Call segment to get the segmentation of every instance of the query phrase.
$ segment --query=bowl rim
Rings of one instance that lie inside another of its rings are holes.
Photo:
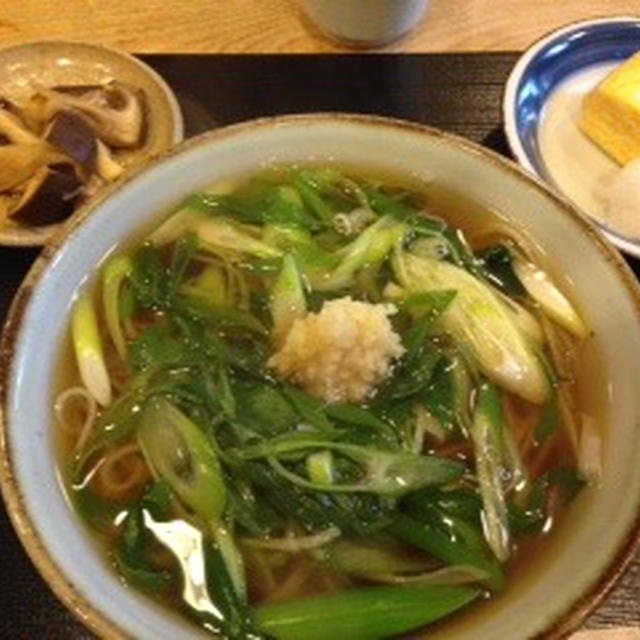
[[[517,60],[509,75],[503,92],[502,105],[502,112],[503,126],[509,147],[517,162],[523,167],[537,177],[544,180],[542,176],[534,166],[524,148],[516,125],[515,108],[519,84],[525,72],[534,58],[552,41],[584,28],[619,23],[640,25],[640,15],[622,15],[606,16],[571,22],[547,32],[531,44]],[[634,241],[625,237],[614,230],[591,218],[609,240],[621,250],[640,259],[640,240]],[[560,189],[551,182],[544,181],[548,187],[560,193]]]
[[[513,161],[472,141],[427,125],[381,116],[335,112],[313,113],[266,117],[242,122],[202,133],[160,154],[107,187],[98,197],[80,208],[58,231],[35,260],[15,295],[7,314],[0,341],[0,489],[9,518],[26,553],[42,577],[57,597],[79,621],[102,638],[129,638],[128,634],[100,608],[79,592],[60,568],[41,539],[24,502],[15,471],[9,440],[8,403],[11,391],[16,346],[23,328],[22,321],[29,306],[34,289],[74,233],[104,201],[146,172],[191,149],[216,143],[221,140],[249,134],[253,129],[333,123],[369,127],[379,130],[403,130],[413,134],[442,140],[510,175],[516,180],[528,184],[578,224],[581,232],[616,272],[621,284],[629,296],[637,319],[640,325],[640,286],[624,259],[605,239],[594,224],[570,201],[550,188],[538,177],[525,171]],[[624,534],[622,543],[599,574],[577,599],[567,605],[536,638],[559,640],[575,629],[602,601],[640,550],[640,502],[636,507],[635,519]]]
[[[161,74],[139,57],[119,48],[105,45],[100,43],[92,43],[76,39],[61,39],[51,38],[28,40],[11,44],[0,48],[0,56],[16,51],[24,50],[28,51],[34,47],[62,48],[66,47],[82,49],[95,52],[102,57],[113,56],[138,69],[143,74],[155,85],[166,100],[172,128],[172,133],[170,145],[175,146],[185,139],[185,127],[184,118],[180,104],[175,93],[169,84]],[[27,229],[31,232],[23,236],[10,234],[0,228],[0,246],[29,248],[43,246],[49,243],[66,221],[62,221],[33,229]],[[89,203],[85,203],[72,212],[72,217]],[[146,166],[144,159],[141,166]],[[104,186],[100,191],[108,188]]]

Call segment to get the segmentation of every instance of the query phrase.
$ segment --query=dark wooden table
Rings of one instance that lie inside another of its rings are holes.
[[[508,149],[502,130],[500,104],[505,80],[517,56],[513,54],[446,55],[255,56],[145,56],[146,60],[163,75],[176,92],[184,112],[187,135],[193,135],[210,128],[260,116],[313,111],[344,111],[387,115],[433,125],[464,136],[506,154]],[[49,638],[78,640],[92,637],[55,598],[29,562],[11,527],[5,511],[0,506],[0,637],[14,640]],[[640,626],[640,560],[639,556],[622,580],[601,607],[585,622],[584,629],[618,626]],[[14,292],[38,251],[1,248],[0,253],[0,321],[4,318]],[[638,274],[638,264],[631,265]]]

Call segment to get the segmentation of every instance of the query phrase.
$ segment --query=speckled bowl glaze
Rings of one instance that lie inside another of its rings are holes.
[[[467,141],[418,125],[367,116],[321,114],[260,120],[214,131],[188,142],[109,189],[76,216],[42,252],[15,299],[3,336],[0,376],[0,479],[8,511],[30,557],[61,600],[88,626],[102,636],[172,640],[177,637],[201,637],[203,633],[150,602],[142,595],[125,588],[100,556],[64,496],[56,472],[51,411],[60,344],[68,329],[68,311],[75,293],[107,253],[159,221],[188,194],[211,183],[236,177],[271,163],[335,162],[436,180],[495,211],[507,222],[520,227],[550,255],[554,273],[570,291],[592,329],[602,364],[600,376],[607,430],[602,483],[579,497],[559,533],[548,540],[548,548],[507,592],[486,605],[479,615],[472,613],[430,632],[429,638],[452,640],[562,638],[594,608],[626,566],[638,545],[640,524],[640,292],[631,272],[593,226],[568,203],[510,162]]]
[[[166,150],[183,139],[183,120],[179,105],[171,89],[160,75],[140,60],[129,54],[97,45],[77,42],[46,41],[25,43],[0,50],[0,95],[19,104],[33,94],[35,83],[49,87],[71,85],[95,85],[117,80],[143,90],[146,116],[145,140],[138,148],[118,152],[118,160],[128,169]],[[27,227],[3,224],[0,228],[0,244],[18,246],[41,246],[55,234],[60,224],[38,227]]]

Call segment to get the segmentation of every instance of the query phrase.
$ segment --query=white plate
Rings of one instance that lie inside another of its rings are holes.
[[[622,251],[640,258],[640,238],[630,236],[607,215],[602,197],[606,184],[620,168],[579,130],[577,122],[582,97],[594,87],[609,72],[640,50],[640,17],[621,16],[573,23],[554,31],[531,46],[517,62],[507,82],[503,103],[503,113],[506,135],[513,154],[520,164],[565,194],[599,225],[606,236]]]

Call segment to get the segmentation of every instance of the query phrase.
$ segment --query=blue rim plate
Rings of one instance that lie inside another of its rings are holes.
[[[535,43],[521,56],[512,71],[506,85],[503,101],[503,119],[507,139],[514,156],[521,165],[553,186],[553,181],[548,174],[539,146],[538,134],[543,107],[554,89],[570,76],[588,67],[604,63],[622,61],[640,51],[640,17],[619,16],[572,23],[552,32]],[[610,240],[620,249],[636,257],[640,257],[640,241],[628,239],[594,220]]]

